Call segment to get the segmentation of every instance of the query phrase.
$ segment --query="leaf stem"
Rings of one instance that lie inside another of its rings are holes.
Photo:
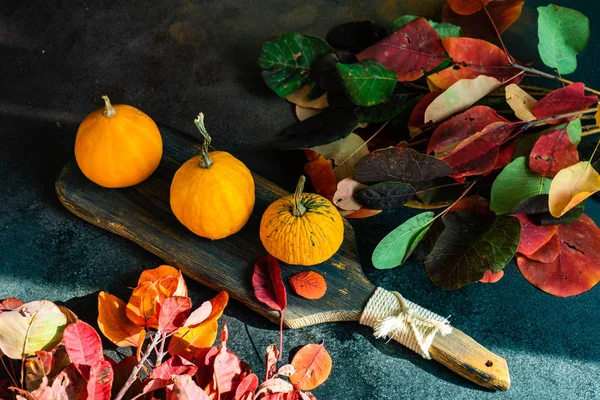
[[[136,378],[144,363],[150,355],[159,342],[160,338],[162,337],[162,333],[159,331],[157,331],[154,336],[153,340],[144,353],[141,359],[138,364],[134,368],[124,385],[118,393],[114,400],[121,400],[126,393],[129,388],[134,382]]]
[[[284,310],[280,311],[280,332],[279,351],[279,356],[278,358],[280,362],[282,359],[283,348],[282,350],[283,342],[283,328],[284,314]]]
[[[583,132],[582,135],[582,137],[589,136],[599,133],[600,133],[600,127],[593,127],[593,128]]]
[[[199,113],[198,117],[193,121],[202,135],[204,139],[201,150],[200,161],[200,167],[206,169],[210,168],[213,163],[209,155],[209,151],[211,140],[212,140],[205,127],[204,122],[204,117],[203,113]]]
[[[568,84],[573,84],[574,82],[558,76],[541,71],[531,67],[527,67],[519,64],[513,61],[510,61],[509,64],[510,67],[516,68],[528,73],[531,74],[550,79],[562,82]],[[600,95],[600,91],[585,86],[585,90],[596,95]]]
[[[480,0],[480,4],[481,4],[486,15],[498,38],[500,42],[505,53],[509,60],[509,62],[513,62],[514,61],[507,48],[505,44],[497,27],[495,22],[489,13],[486,7],[486,6],[482,0]]]
[[[598,112],[598,107],[593,107],[595,108],[591,108],[584,110],[576,111],[568,113],[556,115],[549,117],[532,121],[525,124],[522,128],[522,130],[525,130],[542,125],[544,125],[551,121],[555,120],[589,114]]]
[[[461,185],[464,185],[458,182],[454,182],[454,183],[447,184],[429,188],[419,191],[415,192],[416,194],[420,194],[425,193],[429,191],[443,188]]]
[[[359,151],[365,146],[381,132],[390,121],[391,120],[388,120],[370,137],[362,144],[356,149],[345,159],[338,165],[334,168],[333,169],[334,172],[343,165],[349,160]]]
[[[435,217],[432,221],[445,215],[460,201],[464,198],[477,182],[477,180],[474,180],[465,190],[457,200],[449,206],[443,211]]]
[[[18,384],[15,378],[11,373],[5,363],[4,358],[3,356],[0,356],[0,361],[1,361],[3,365],[5,370],[12,381],[15,387],[18,387]],[[11,368],[13,369],[13,373],[14,373],[14,369],[10,360],[9,359],[9,363],[11,363]]]

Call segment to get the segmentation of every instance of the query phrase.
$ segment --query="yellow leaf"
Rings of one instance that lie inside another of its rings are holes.
[[[313,88],[310,84],[306,84],[301,87],[285,97],[286,100],[298,106],[306,108],[319,109],[323,109],[329,106],[328,102],[327,93],[324,94],[318,98],[314,99],[310,99],[309,96]]]
[[[142,327],[136,325],[126,316],[126,306],[125,302],[118,298],[105,292],[100,292],[98,299],[98,325],[102,333],[112,342],[120,347],[137,346],[141,335],[144,331]]]
[[[487,95],[501,86],[501,84],[496,78],[481,75],[473,79],[461,79],[448,88],[431,103],[427,108],[425,112],[425,122],[438,122],[446,119],[456,113],[464,110]]]
[[[531,111],[533,107],[537,102],[534,98],[516,84],[510,84],[505,88],[506,94],[506,100],[508,104],[515,113],[518,118],[523,121],[532,121],[537,119],[532,113]]]
[[[556,175],[551,184],[549,194],[549,205],[550,213],[555,217],[559,217],[563,215],[587,198],[600,190],[600,174],[587,162],[580,162],[562,170]]]

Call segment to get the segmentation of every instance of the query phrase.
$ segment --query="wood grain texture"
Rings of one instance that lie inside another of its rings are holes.
[[[279,321],[278,313],[269,309],[255,299],[251,283],[254,261],[266,254],[259,237],[260,219],[265,209],[276,199],[288,193],[278,186],[255,174],[256,204],[250,220],[240,232],[227,238],[214,241],[196,236],[178,222],[171,211],[169,203],[169,191],[172,178],[179,166],[200,151],[199,140],[170,128],[159,126],[163,138],[164,152],[159,168],[148,180],[131,188],[119,189],[106,189],[91,182],[82,174],[74,160],[64,167],[56,181],[56,191],[61,202],[70,211],[89,222],[131,240],[159,257],[169,264],[181,269],[186,275],[213,289],[228,291],[231,296],[245,304],[253,310],[275,322]],[[284,325],[291,329],[331,321],[356,321],[375,288],[365,277],[360,266],[354,233],[350,224],[345,220],[345,237],[341,249],[327,262],[313,267],[282,266],[282,275],[288,291],[288,306],[285,312]],[[290,290],[287,278],[295,273],[315,269],[327,279],[328,289],[324,297],[318,301],[304,299],[296,295]]]

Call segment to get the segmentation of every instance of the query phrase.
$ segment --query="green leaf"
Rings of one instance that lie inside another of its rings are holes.
[[[365,207],[376,210],[385,210],[398,208],[414,197],[416,193],[411,185],[400,182],[383,182],[357,191],[354,195],[356,201]]]
[[[381,240],[375,249],[372,256],[372,261],[375,268],[382,269],[391,269],[404,263],[420,242],[428,231],[431,223],[434,218],[434,212],[424,212],[409,219],[392,231]]]
[[[0,313],[0,351],[13,360],[34,355],[37,350],[50,350],[62,340],[62,333],[67,323],[66,315],[53,303],[46,300],[27,303],[13,310]]]
[[[560,74],[569,74],[575,72],[577,65],[576,55],[584,50],[590,38],[590,32],[589,19],[579,11],[551,4],[545,7],[538,7],[539,16],[538,19],[538,36],[539,40],[538,49],[543,62],[549,67],[557,69]]]
[[[444,230],[437,240],[431,253],[423,260],[428,276],[436,285],[445,289],[456,289],[466,284],[478,281],[483,278],[485,271],[490,270],[495,273],[503,269],[513,257],[518,247],[520,239],[520,223],[518,219],[510,216],[494,216],[480,215],[467,211],[460,211],[447,214],[443,218]]]
[[[548,194],[550,189],[551,180],[540,176],[528,168],[526,157],[519,157],[506,166],[495,180],[492,186],[490,208],[498,215],[510,213],[523,201],[540,194]]]
[[[369,59],[353,64],[346,64],[338,63],[337,68],[347,93],[350,99],[354,104],[364,106],[373,106],[381,103],[388,99],[395,87],[398,80],[395,72],[388,69],[376,60]]]
[[[580,144],[582,136],[582,125],[581,120],[578,118],[569,123],[567,127],[567,133],[572,144],[576,146]]]
[[[356,112],[360,122],[384,122],[392,119],[406,111],[412,110],[416,104],[424,96],[415,96],[404,94],[400,95],[392,95],[389,100],[381,104],[369,107],[360,107]]]
[[[309,78],[311,65],[321,57],[331,52],[331,47],[323,40],[317,37],[309,36],[298,33],[286,33],[273,40],[267,42],[263,47],[258,60],[258,65],[262,70],[263,79],[272,90],[281,97],[284,97],[300,87],[307,82]]]
[[[462,37],[462,28],[458,26],[449,23],[441,22],[441,23],[430,20],[427,20],[430,24],[442,39],[450,37]],[[400,28],[418,17],[413,15],[405,15],[398,18],[393,22],[392,27],[394,31]]]

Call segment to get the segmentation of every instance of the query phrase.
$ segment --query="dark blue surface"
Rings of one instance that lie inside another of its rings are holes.
[[[158,259],[129,242],[83,222],[61,208],[52,188],[59,169],[71,158],[76,127],[89,111],[100,106],[99,95],[108,94],[115,103],[123,102],[134,105],[165,124],[193,133],[193,117],[202,110],[216,147],[233,152],[253,170],[291,191],[303,166],[303,154],[267,151],[266,144],[293,120],[289,107],[266,88],[254,63],[263,42],[277,33],[295,31],[324,36],[330,27],[343,22],[367,18],[389,22],[406,12],[438,19],[441,1],[222,1],[173,0],[144,2],[4,0],[0,9],[0,113],[2,120],[0,147],[0,255],[0,297],[15,296],[27,301],[43,298],[65,302],[86,321],[95,321],[97,291],[106,289],[126,299],[141,270],[161,264]],[[285,352],[297,346],[324,340],[335,362],[329,382],[315,391],[318,399],[467,399],[474,398],[589,399],[600,398],[600,287],[567,300],[550,296],[529,285],[512,263],[505,270],[506,276],[496,285],[475,284],[450,293],[437,288],[429,281],[421,264],[415,261],[393,271],[375,271],[368,262],[374,246],[387,232],[414,213],[410,211],[387,212],[369,220],[353,221],[366,274],[373,282],[388,289],[396,289],[410,299],[451,318],[453,324],[508,360],[513,384],[508,393],[492,393],[481,390],[430,361],[426,361],[395,344],[372,339],[370,330],[355,324],[329,324],[285,332]],[[225,312],[231,334],[231,347],[261,375],[263,348],[277,340],[277,328],[234,301]],[[600,59],[600,10],[596,1],[559,1],[555,3],[581,10],[592,19],[592,41],[579,59],[579,70],[568,78],[585,81],[591,87],[600,88],[597,64]],[[529,0],[520,21],[506,32],[506,42],[516,59],[537,59],[536,7],[548,2]],[[188,283],[195,303],[215,294],[193,282]],[[600,223],[600,206],[589,200],[586,212]],[[553,82],[537,80],[536,84],[556,87]]]

